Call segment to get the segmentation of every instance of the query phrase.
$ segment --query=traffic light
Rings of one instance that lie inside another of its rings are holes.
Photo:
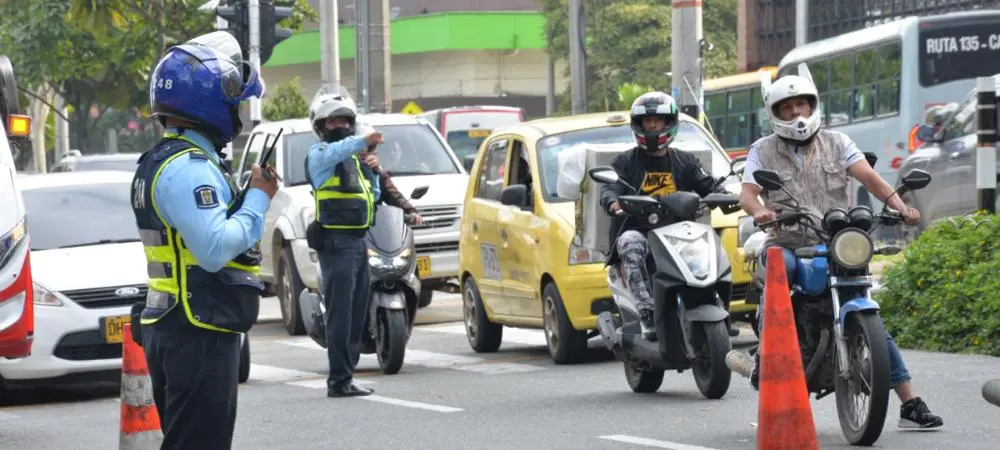
[[[227,31],[235,37],[239,43],[244,61],[249,61],[250,38],[249,40],[249,10],[247,0],[229,0],[230,5],[224,5],[221,3],[216,9],[217,15],[227,21]]]
[[[262,67],[269,60],[275,47],[281,42],[288,38],[292,35],[292,30],[284,28],[278,28],[278,23],[292,15],[293,11],[293,7],[275,7],[272,0],[260,0],[260,63]]]

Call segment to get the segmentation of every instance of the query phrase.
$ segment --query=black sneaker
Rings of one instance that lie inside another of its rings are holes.
[[[655,342],[657,339],[655,326],[654,313],[652,309],[642,309],[640,312],[640,325],[642,332],[642,337],[648,341]]]
[[[904,429],[930,429],[942,427],[943,423],[942,418],[932,413],[927,405],[918,396],[900,405],[901,412],[898,427]]]

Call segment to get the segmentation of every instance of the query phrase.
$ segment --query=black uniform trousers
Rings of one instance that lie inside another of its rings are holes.
[[[361,233],[324,231],[322,251],[318,252],[322,278],[322,294],[325,308],[326,338],[329,365],[328,388],[342,388],[352,383],[354,370],[359,360],[361,338],[365,328],[370,292],[370,270],[367,260],[367,243]]]
[[[143,325],[143,345],[152,384],[154,399],[161,423],[164,439],[161,450],[230,450],[236,421],[238,389],[238,372],[240,353],[240,334],[211,331],[195,327],[185,317],[182,306],[178,305],[153,325]]]

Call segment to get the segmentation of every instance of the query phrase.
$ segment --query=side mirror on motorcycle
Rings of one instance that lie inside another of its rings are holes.
[[[863,153],[866,159],[870,166],[874,168],[878,160],[878,158],[876,154],[872,152],[865,152]]]
[[[421,186],[414,189],[410,195],[410,199],[416,200],[421,198],[426,195],[429,189],[429,186]]]
[[[603,166],[601,167],[596,167],[587,171],[591,179],[599,183],[608,184],[617,184],[620,179],[616,171],[610,167]]]
[[[755,181],[765,189],[771,191],[782,190],[784,184],[778,173],[768,170],[757,170],[753,175]]]
[[[741,175],[745,168],[747,161],[747,155],[743,155],[732,159],[730,163],[731,167],[730,175]]]
[[[914,169],[908,173],[901,179],[903,187],[904,187],[908,190],[917,190],[922,189],[930,183],[932,179],[931,175],[927,172],[919,169]]]

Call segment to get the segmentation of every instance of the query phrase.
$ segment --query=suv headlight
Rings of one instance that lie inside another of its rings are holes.
[[[568,265],[574,265],[596,263],[603,263],[606,259],[606,255],[600,251],[588,249],[571,243],[569,250]]]
[[[874,245],[872,240],[869,235],[857,229],[849,228],[838,232],[832,240],[831,249],[831,256],[838,265],[848,269],[859,269],[868,265],[874,254]]]
[[[412,258],[412,253],[410,249],[406,249],[398,255],[393,257],[388,257],[380,254],[372,249],[368,249],[368,263],[373,270],[384,271],[397,271],[403,269],[408,266]]]
[[[38,305],[58,307],[66,305],[63,300],[65,297],[61,294],[57,292],[51,291],[42,286],[37,283],[33,283],[33,304]]]
[[[706,235],[692,241],[687,241],[671,238],[670,243],[678,252],[682,260],[694,276],[699,279],[705,279],[709,274],[711,265],[709,241]]]

